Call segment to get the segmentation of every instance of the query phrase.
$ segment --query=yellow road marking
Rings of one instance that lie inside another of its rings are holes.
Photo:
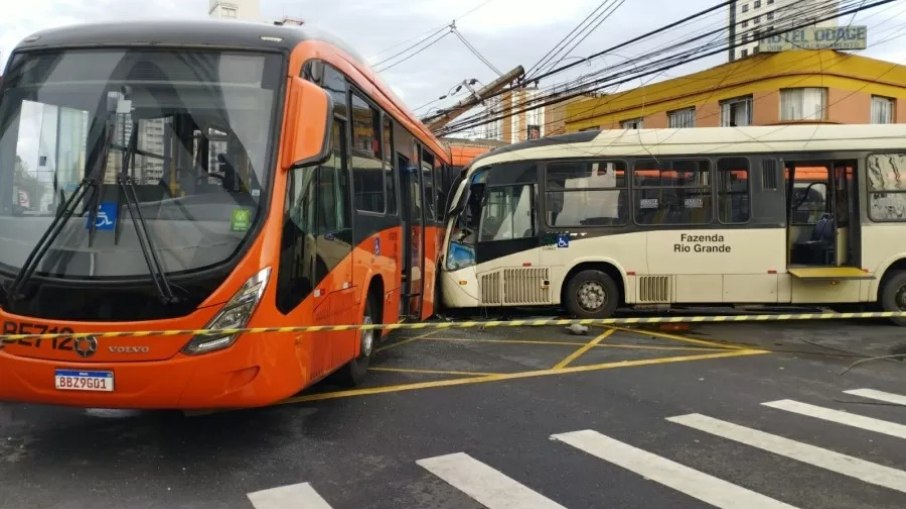
[[[631,367],[646,366],[717,359],[759,355],[771,353],[768,351],[754,350],[737,350],[697,355],[667,357],[663,358],[613,362],[583,366],[572,366],[559,369],[549,369],[512,373],[491,375],[445,380],[348,390],[298,396],[276,403],[274,406],[350,397],[399,392],[511,380],[539,377],[564,375],[568,374]]]
[[[499,340],[489,339],[455,338],[429,337],[424,339],[428,341],[453,342],[473,342],[478,343],[532,345],[581,347],[586,345],[587,343],[568,341],[534,340]],[[706,347],[659,346],[653,345],[640,345],[617,343],[607,343],[605,344],[596,344],[594,348],[633,349],[642,350],[685,351],[694,351],[717,350],[726,351],[727,347],[716,347],[712,346]]]
[[[567,366],[582,355],[599,344],[599,343],[610,336],[617,331],[611,328],[593,339],[556,364],[552,369],[561,369]]]
[[[714,348],[729,350],[744,350],[749,347],[742,345],[724,344],[715,342],[683,336],[647,330],[648,329],[633,329],[618,327],[614,329],[641,335],[646,335],[693,344],[708,346]]]
[[[437,332],[437,330],[433,331],[402,340],[395,343],[389,344],[374,350],[375,354],[376,353],[384,351],[425,338]]]
[[[497,375],[501,373],[480,372],[468,371],[455,371],[443,370],[421,369],[399,368],[379,367],[369,368],[369,371],[388,372],[404,373],[427,374],[444,374],[453,375],[476,376],[476,375],[485,376]]]

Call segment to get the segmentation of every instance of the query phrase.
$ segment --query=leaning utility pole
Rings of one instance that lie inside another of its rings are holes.
[[[523,76],[525,72],[523,66],[517,66],[516,68],[504,74],[494,81],[476,92],[472,97],[466,98],[439,114],[423,119],[423,121],[432,132],[436,132],[453,120],[484,100],[486,98],[498,92],[510,83]]]

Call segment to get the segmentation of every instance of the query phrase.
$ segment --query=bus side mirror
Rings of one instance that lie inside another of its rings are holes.
[[[327,159],[331,153],[330,139],[333,110],[332,100],[327,92],[315,84],[298,77],[291,77],[288,81],[288,91],[284,122],[284,131],[283,138],[285,142],[282,154],[281,167],[285,170],[319,163]]]

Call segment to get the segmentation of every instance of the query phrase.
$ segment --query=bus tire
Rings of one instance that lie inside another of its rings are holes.
[[[880,300],[881,305],[884,311],[893,312],[906,311],[906,271],[896,271],[885,278],[881,291]],[[906,326],[906,318],[898,317],[889,319],[894,323],[901,326]]]
[[[590,269],[581,271],[572,277],[567,284],[565,295],[565,305],[568,312],[573,315],[583,319],[603,319],[612,316],[615,311],[620,300],[619,290],[615,282],[608,274],[599,270]]]
[[[376,341],[380,333],[380,330],[371,329],[369,330],[359,330],[359,352],[358,356],[347,363],[338,373],[338,382],[343,385],[350,386],[357,386],[361,384],[366,377],[371,358],[374,352]],[[367,298],[362,320],[362,325],[368,325],[381,322],[380,316],[375,316],[379,307],[375,304],[373,295],[369,294]]]

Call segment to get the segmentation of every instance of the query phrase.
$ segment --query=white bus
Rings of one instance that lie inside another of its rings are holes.
[[[521,306],[560,306],[581,318],[608,318],[618,306],[764,304],[814,304],[879,303],[885,311],[906,311],[906,125],[797,125],[791,126],[589,131],[537,140],[496,150],[475,160],[464,172],[451,201],[441,278],[443,302],[450,308]]]

